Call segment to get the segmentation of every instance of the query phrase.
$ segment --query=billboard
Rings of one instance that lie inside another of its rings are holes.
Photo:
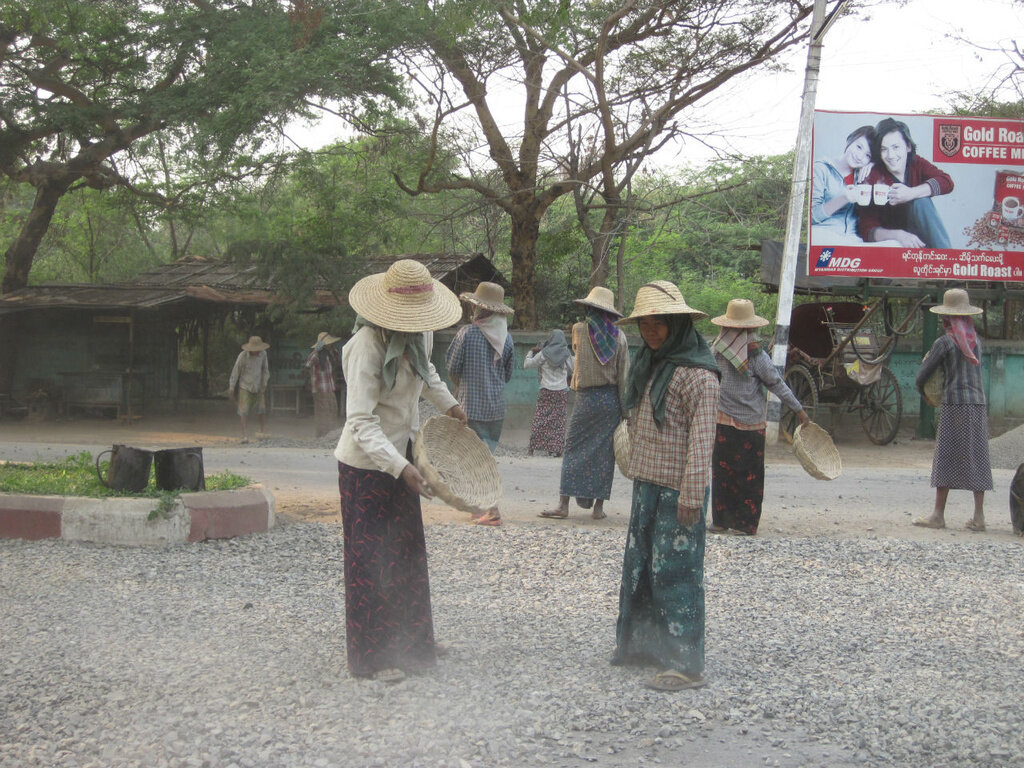
[[[879,113],[816,111],[814,117],[808,248],[808,275],[817,276],[968,280],[1024,281],[1024,121],[1006,119]]]

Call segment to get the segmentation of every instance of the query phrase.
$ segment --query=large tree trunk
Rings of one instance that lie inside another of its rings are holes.
[[[5,294],[26,286],[29,273],[38,248],[49,227],[59,201],[71,185],[72,179],[68,177],[54,180],[45,180],[36,187],[36,195],[31,209],[18,235],[5,253],[5,272],[0,288],[0,294]]]
[[[71,179],[56,181],[45,181],[38,186],[33,206],[19,234],[5,253],[5,270],[0,289],[0,295],[25,287],[35,254],[42,239],[48,229],[59,200],[69,187]],[[0,393],[9,394],[12,390],[14,375],[14,347],[10,322],[0,324]]]
[[[513,267],[512,284],[515,311],[514,320],[514,327],[533,331],[537,326],[535,291],[536,248],[539,232],[539,218],[531,213],[511,213],[511,243],[510,254]]]

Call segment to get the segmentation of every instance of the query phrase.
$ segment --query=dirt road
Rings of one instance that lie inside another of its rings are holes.
[[[202,445],[207,473],[230,469],[262,483],[276,494],[279,513],[292,519],[340,522],[336,481],[336,465],[330,444],[312,439],[312,419],[272,416],[266,425],[269,438],[242,446],[235,417],[220,414],[186,418],[148,417],[130,425],[103,419],[33,422],[0,422],[0,459],[19,460],[50,459],[85,450],[95,454],[117,442],[143,447]],[[908,427],[888,446],[873,446],[854,425],[839,432],[836,441],[844,462],[843,476],[830,482],[816,480],[802,470],[787,444],[769,447],[761,537],[788,536],[892,537],[921,540],[948,540],[952,537],[976,536],[963,528],[971,512],[971,494],[952,491],[947,509],[948,530],[934,531],[913,527],[910,520],[930,511],[934,492],[928,485],[933,442],[914,439]],[[568,521],[538,519],[538,512],[557,501],[560,459],[524,456],[528,433],[512,430],[503,435],[504,449],[497,458],[504,485],[502,514],[508,524],[624,527],[628,521],[631,485],[623,476],[616,476],[606,520],[593,522],[588,511],[572,507]],[[1012,471],[996,469],[994,492],[987,497],[988,536],[1012,537],[1007,500]],[[424,501],[425,522],[466,522],[469,516],[436,502]]]

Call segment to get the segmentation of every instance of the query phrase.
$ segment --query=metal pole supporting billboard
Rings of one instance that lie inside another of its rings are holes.
[[[772,360],[780,375],[784,374],[788,348],[797,258],[801,235],[806,193],[810,175],[811,149],[811,133],[824,33],[835,17],[842,4],[840,0],[829,16],[825,17],[825,0],[814,0],[809,46],[788,211],[786,232],[779,280],[778,303]],[[781,401],[769,391],[766,424],[766,442],[771,446],[778,442]]]

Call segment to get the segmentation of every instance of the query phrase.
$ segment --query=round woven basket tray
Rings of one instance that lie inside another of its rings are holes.
[[[463,425],[456,419],[443,415],[430,418],[422,425],[415,439],[413,452],[415,464],[438,498],[456,509],[471,512],[482,511],[498,505],[502,494],[502,485],[496,462],[484,442],[469,428]]]
[[[944,370],[938,367],[929,377],[926,381],[923,388],[924,391],[923,396],[927,404],[933,407],[939,407],[942,403],[945,381]]]
[[[793,442],[794,452],[804,469],[815,478],[825,480],[832,480],[838,477],[842,471],[842,465],[840,455],[827,431],[813,422],[806,425],[800,425],[796,428]]]
[[[616,464],[620,472],[627,478],[631,478],[629,473],[630,453],[630,440],[626,421],[621,421],[615,430],[613,438],[613,445]]]

